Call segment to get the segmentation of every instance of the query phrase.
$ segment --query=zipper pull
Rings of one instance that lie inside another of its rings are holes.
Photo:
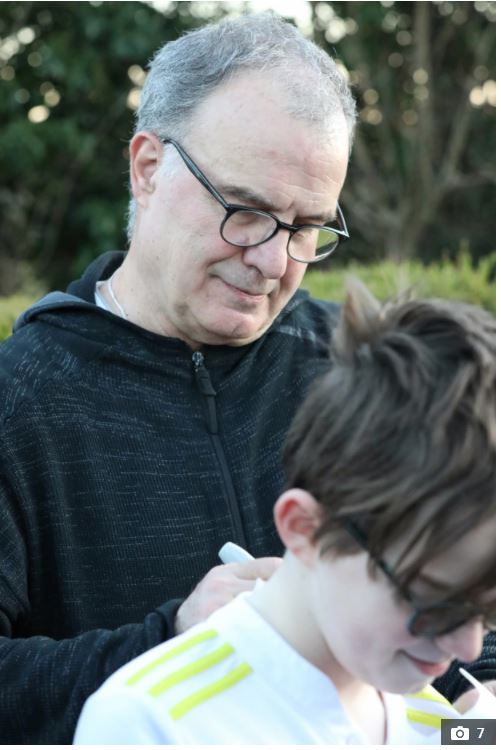
[[[205,366],[204,360],[204,356],[201,352],[197,351],[192,354],[192,359],[194,366],[197,383],[202,394],[206,396],[216,396],[216,392],[212,385],[209,374]]]
[[[216,394],[211,382],[209,373],[205,366],[204,359],[204,355],[198,351],[193,353],[192,358],[197,384],[200,391],[205,398],[205,417],[207,428],[210,434],[215,435],[218,433],[218,423],[215,398]]]

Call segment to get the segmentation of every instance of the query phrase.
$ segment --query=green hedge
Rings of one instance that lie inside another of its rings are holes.
[[[461,300],[482,306],[495,313],[495,291],[494,276],[495,254],[482,258],[478,265],[473,266],[470,257],[463,252],[455,262],[446,260],[426,266],[414,261],[398,264],[388,261],[373,265],[352,264],[342,269],[331,270],[327,272],[310,268],[304,279],[303,285],[315,297],[337,301],[344,300],[344,283],[347,275],[354,275],[364,282],[376,297],[384,299],[410,287],[421,297],[441,297]],[[18,314],[33,302],[33,297],[25,295],[18,295],[7,298],[0,298],[0,341],[11,334],[12,325]]]
[[[367,265],[351,264],[341,269],[332,270],[326,273],[311,266],[305,277],[303,287],[307,288],[314,297],[336,301],[343,301],[345,296],[345,278],[349,275],[357,276],[377,298],[382,300],[411,288],[418,297],[439,297],[459,300],[478,305],[494,313],[495,309],[495,285],[494,281],[495,253],[485,257],[474,267],[469,255],[462,253],[455,262],[444,260],[425,266],[415,260],[398,264],[390,261],[385,261],[375,265]]]
[[[34,302],[34,297],[24,294],[20,294],[9,297],[0,297],[0,341],[6,338],[11,334],[14,321],[20,313]]]

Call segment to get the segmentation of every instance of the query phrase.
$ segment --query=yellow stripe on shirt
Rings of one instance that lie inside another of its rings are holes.
[[[435,689],[432,686],[428,685],[421,691],[416,693],[410,694],[406,697],[413,699],[418,699],[431,701],[443,704],[449,706],[451,705],[449,701],[441,694]]]
[[[148,693],[153,697],[157,697],[167,690],[221,662],[229,656],[234,653],[234,648],[229,644],[225,644],[212,652],[194,661],[164,678],[148,689]]]
[[[125,683],[130,686],[134,685],[146,675],[155,669],[176,656],[183,653],[192,647],[212,638],[217,637],[218,634],[216,630],[210,629],[196,635],[184,641],[153,661],[146,665],[128,679]]]
[[[222,678],[189,696],[176,704],[169,711],[171,717],[175,720],[182,718],[188,712],[200,704],[208,700],[218,694],[228,689],[252,673],[252,669],[249,664],[244,662]]]
[[[441,722],[443,717],[426,712],[413,709],[406,709],[407,718],[412,722],[422,724],[436,728],[441,728]]]

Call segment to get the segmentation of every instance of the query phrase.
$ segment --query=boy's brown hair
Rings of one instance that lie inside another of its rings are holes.
[[[297,414],[287,437],[284,460],[288,487],[299,487],[311,493],[322,506],[322,521],[314,537],[322,544],[321,550],[347,554],[361,550],[343,528],[343,519],[351,519],[367,534],[370,559],[384,559],[385,551],[397,541],[408,540],[395,566],[402,586],[407,586],[431,558],[442,553],[485,520],[493,519],[495,510],[495,322],[491,315],[477,307],[453,301],[399,299],[380,305],[360,282],[353,279],[349,284],[347,300],[332,345],[332,367],[315,385]],[[494,560],[485,571],[479,571],[461,588],[462,594],[486,591],[494,586]]]

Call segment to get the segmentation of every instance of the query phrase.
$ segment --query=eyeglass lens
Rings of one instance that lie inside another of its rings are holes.
[[[278,225],[274,218],[266,213],[255,210],[238,210],[229,214],[222,224],[221,233],[226,241],[237,246],[250,247],[261,244],[272,237],[278,231]],[[288,251],[291,257],[298,260],[309,262],[320,259],[331,253],[339,243],[339,238],[334,229],[311,226],[306,226],[295,232],[291,232],[288,244]]]

